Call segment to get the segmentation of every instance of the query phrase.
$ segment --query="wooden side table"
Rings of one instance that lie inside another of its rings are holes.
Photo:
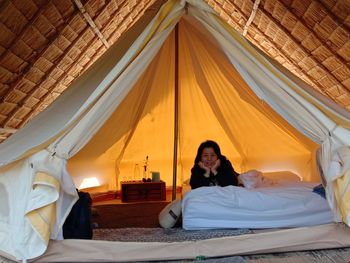
[[[132,181],[121,181],[121,202],[128,202],[151,201],[159,201],[166,200],[166,195],[165,182],[162,181],[158,182],[152,182]]]

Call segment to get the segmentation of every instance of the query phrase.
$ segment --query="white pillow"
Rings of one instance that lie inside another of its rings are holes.
[[[276,184],[276,181],[270,178],[266,177],[264,177],[262,172],[255,170],[250,170],[248,171],[240,174],[239,177],[239,182],[243,184],[245,188],[249,189],[272,186]]]
[[[182,207],[181,204],[181,200],[175,200],[169,204],[160,212],[159,217],[159,223],[161,227],[166,228],[171,228],[175,225],[179,218],[181,214]]]
[[[239,182],[243,184],[245,188],[250,189],[260,187],[258,186],[262,184],[262,174],[260,171],[254,170],[250,170],[248,171],[240,174],[239,177]]]

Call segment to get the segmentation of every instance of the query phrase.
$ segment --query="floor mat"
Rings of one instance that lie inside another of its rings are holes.
[[[94,229],[93,238],[95,240],[119,241],[132,242],[171,242],[192,241],[208,239],[215,238],[219,238],[229,236],[234,236],[246,234],[251,234],[254,232],[248,229],[231,229],[209,230],[202,230],[190,231],[179,228],[164,229],[162,228],[120,228],[116,229]]]

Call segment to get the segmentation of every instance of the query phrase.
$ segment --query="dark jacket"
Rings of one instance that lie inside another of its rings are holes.
[[[207,179],[204,175],[206,170],[200,168],[198,164],[195,164],[191,170],[191,174],[190,183],[192,189],[204,186],[212,186],[216,185],[221,186],[226,186],[231,185],[238,186],[238,178],[237,178],[239,174],[233,169],[232,165],[229,160],[222,156],[221,160],[221,164],[217,170],[217,174],[215,177],[211,172],[209,177]]]

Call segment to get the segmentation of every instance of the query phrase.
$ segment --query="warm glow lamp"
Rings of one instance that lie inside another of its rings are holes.
[[[82,182],[79,187],[79,190],[89,188],[101,186],[101,185],[97,178],[95,177],[92,177],[88,178],[84,178]]]

